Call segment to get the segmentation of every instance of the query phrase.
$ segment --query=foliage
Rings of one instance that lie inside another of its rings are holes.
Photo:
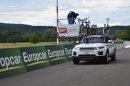
[[[29,42],[30,34],[25,34],[23,37],[23,41],[25,42]]]
[[[126,39],[129,40],[130,40],[130,25],[125,31],[126,35]]]
[[[110,34],[117,34],[115,33],[119,30],[124,31],[128,28],[126,27],[130,27],[128,26],[110,26]],[[102,32],[102,28],[103,29],[101,26],[100,28],[96,28]]]
[[[0,23],[0,31],[7,30],[11,32],[12,35],[12,32],[11,31],[19,32],[28,33],[41,32],[43,32],[47,30],[48,29],[55,28],[57,27],[51,26],[34,26],[23,24],[12,24],[4,23]]]
[[[127,29],[123,31],[121,30],[116,31],[116,37],[118,37],[120,39],[124,40],[128,40],[129,42],[130,38],[130,26],[128,27],[127,28]]]
[[[56,41],[56,31],[54,29],[50,30],[52,29],[47,29],[49,30],[45,31],[41,38],[41,41],[44,42],[51,42]]]
[[[42,42],[35,44],[35,45],[29,42],[24,42],[22,43],[16,43],[15,45],[12,43],[0,43],[0,49],[7,48],[16,48],[23,47],[27,47],[40,46],[44,46],[50,44],[55,44],[57,42]]]
[[[39,36],[35,33],[31,34],[31,35],[29,39],[29,42],[32,43],[36,44],[36,43],[40,42],[40,40]]]
[[[56,27],[52,26],[35,26],[20,24],[12,24],[0,23],[0,42],[3,43],[7,43],[5,42],[12,43],[13,43],[13,40],[16,42],[14,43],[19,42],[29,42],[30,35],[33,33],[36,33],[39,37],[40,39],[44,37],[42,36],[47,33],[45,32],[48,30],[52,30],[52,33],[49,33],[49,34],[51,38],[52,39],[48,38],[44,38],[42,41],[46,41],[44,39],[47,39],[49,41],[55,41],[55,33]],[[15,38],[15,40],[13,39]]]
[[[119,44],[123,43],[123,40],[114,40],[113,39],[114,43],[118,44],[121,43]]]
[[[119,29],[116,33],[116,36],[119,38],[121,38],[122,31],[120,30]]]
[[[33,26],[29,25],[17,24],[12,24],[0,23],[0,42],[3,43],[7,43],[5,42],[12,43],[25,42],[29,42],[30,37],[32,33],[33,33],[37,34],[41,41],[44,42],[56,42],[56,27],[54,26]],[[117,37],[123,40],[130,40],[130,27],[128,26],[114,26],[110,27],[110,33],[115,34],[116,34]],[[97,29],[102,31],[102,27],[100,28]],[[74,37],[71,39],[76,40],[77,38],[75,37],[74,39]],[[62,39],[61,41],[63,41]]]
[[[6,40],[8,36],[7,33],[7,31],[4,31],[0,33],[1,36],[0,37],[2,43],[4,43],[8,41]]]

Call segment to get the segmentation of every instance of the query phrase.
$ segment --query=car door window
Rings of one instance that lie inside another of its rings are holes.
[[[78,42],[82,44],[83,43],[85,43],[85,38],[84,37]]]
[[[111,40],[110,37],[106,37],[105,41],[106,41],[107,44],[109,39],[110,40]]]

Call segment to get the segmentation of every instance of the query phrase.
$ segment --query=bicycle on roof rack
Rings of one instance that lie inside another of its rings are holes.
[[[85,18],[84,20],[86,33],[87,36],[91,35],[91,30],[90,26],[91,24],[89,20],[89,18]]]
[[[96,35],[97,35],[97,25],[93,25],[95,24],[91,25],[89,18],[85,18],[83,19],[78,19],[78,23],[80,24],[80,35],[83,36]],[[85,24],[85,25],[84,26],[84,24]],[[91,26],[91,27],[90,28],[90,26]]]
[[[78,19],[78,23],[80,24],[80,35],[82,36],[86,36],[90,35],[91,31],[90,24],[90,20],[89,22],[88,18],[83,18],[85,19]],[[85,26],[84,24],[85,22]]]
[[[104,23],[103,34],[109,35],[109,31],[110,29],[108,23],[107,25],[105,24]]]
[[[91,26],[91,35],[97,35],[98,34],[97,31],[97,25],[92,24],[94,25]]]

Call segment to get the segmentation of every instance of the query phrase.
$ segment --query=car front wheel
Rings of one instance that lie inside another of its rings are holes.
[[[109,63],[109,53],[107,51],[104,59],[104,63],[107,64]]]
[[[79,60],[80,61],[77,57],[73,57],[73,63],[75,64],[79,64]]]
[[[114,51],[113,55],[111,57],[111,61],[116,61],[116,51]]]

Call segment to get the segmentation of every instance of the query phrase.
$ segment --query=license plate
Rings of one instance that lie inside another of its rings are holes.
[[[84,54],[89,54],[89,52],[84,52]]]

